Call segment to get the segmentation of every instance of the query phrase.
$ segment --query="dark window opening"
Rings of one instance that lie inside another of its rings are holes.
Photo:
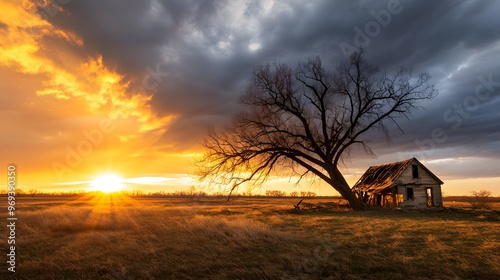
[[[419,178],[419,174],[418,165],[412,165],[412,170],[413,178]]]
[[[414,199],[414,192],[413,188],[408,188],[406,189],[407,191],[407,200],[412,199]]]

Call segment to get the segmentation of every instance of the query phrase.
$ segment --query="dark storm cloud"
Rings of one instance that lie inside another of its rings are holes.
[[[265,1],[118,1],[114,0],[94,1],[73,0],[64,6],[65,12],[52,19],[59,27],[73,31],[82,38],[89,55],[102,55],[105,62],[124,74],[139,86],[148,74],[148,69],[158,69],[164,73],[158,86],[150,91],[155,93],[153,101],[155,109],[160,112],[178,114],[178,119],[161,140],[180,150],[188,148],[201,140],[209,124],[221,125],[238,109],[237,99],[250,79],[253,68],[259,63],[283,61],[293,64],[308,57],[320,55],[327,66],[332,67],[345,56],[346,46],[366,47],[368,59],[389,72],[401,65],[412,66],[416,73],[426,71],[433,76],[433,82],[441,93],[437,99],[422,105],[428,108],[414,113],[411,121],[401,121],[405,134],[392,130],[394,145],[388,147],[380,136],[373,136],[373,147],[377,154],[418,153],[424,151],[426,138],[434,141],[433,151],[426,154],[429,159],[473,154],[486,157],[500,154],[499,136],[500,46],[499,18],[500,2],[496,1],[318,1],[276,1],[272,4]],[[431,139],[435,128],[446,132],[446,140],[437,142]],[[482,83],[483,87],[479,98],[474,92]],[[464,114],[455,106],[466,106],[468,111]],[[488,87],[478,77],[493,81]]]

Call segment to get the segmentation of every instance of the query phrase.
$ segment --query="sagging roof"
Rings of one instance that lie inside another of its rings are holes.
[[[407,160],[403,161],[386,164],[378,166],[371,166],[363,175],[353,187],[352,190],[357,192],[361,191],[378,192],[382,191],[397,184],[397,180],[399,177],[414,160],[431,176],[438,182],[443,185],[443,182],[428,169],[423,165],[415,158],[412,158]]]

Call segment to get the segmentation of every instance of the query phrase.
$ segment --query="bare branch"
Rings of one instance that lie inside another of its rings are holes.
[[[285,64],[269,64],[258,66],[254,72],[254,78],[241,100],[246,107],[245,111],[235,116],[231,124],[220,130],[211,129],[204,143],[207,152],[198,162],[198,173],[203,181],[209,179],[216,183],[228,187],[230,193],[243,184],[250,183],[262,184],[270,175],[288,168],[300,175],[299,181],[308,173],[314,174],[329,184],[348,200],[353,208],[361,208],[362,204],[356,199],[338,168],[339,162],[343,162],[343,157],[348,157],[350,148],[357,144],[369,154],[373,155],[373,150],[361,139],[369,130],[378,129],[386,136],[386,140],[390,142],[390,135],[386,123],[392,122],[402,131],[397,121],[400,117],[409,118],[411,111],[417,109],[420,101],[433,98],[437,93],[432,85],[428,84],[430,77],[426,72],[414,78],[411,69],[402,68],[391,76],[380,72],[377,67],[369,64],[363,59],[363,51],[352,55],[348,60],[339,64],[335,73],[331,74],[323,68],[319,58],[311,59],[304,63],[300,63],[295,71]],[[296,172],[296,167],[304,171]]]

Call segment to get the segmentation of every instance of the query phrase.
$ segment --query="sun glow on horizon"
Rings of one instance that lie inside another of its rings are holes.
[[[107,193],[120,192],[123,188],[122,179],[119,175],[108,173],[107,174],[103,174],[96,178],[91,184],[92,190]]]

